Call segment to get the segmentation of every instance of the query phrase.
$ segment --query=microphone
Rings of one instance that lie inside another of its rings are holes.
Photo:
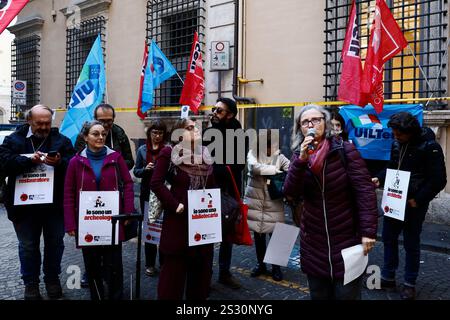
[[[316,133],[316,129],[314,128],[309,128],[306,135],[307,136],[315,137]],[[307,152],[310,156],[310,154],[314,153],[315,147],[313,143],[312,141],[312,143],[308,145],[307,150]]]

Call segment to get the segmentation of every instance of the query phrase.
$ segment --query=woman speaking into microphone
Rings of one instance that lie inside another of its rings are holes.
[[[307,275],[311,299],[316,300],[341,299],[361,299],[361,275],[344,286],[344,263],[341,250],[360,244],[362,244],[365,256],[372,249],[375,243],[377,227],[377,204],[375,190],[368,171],[362,158],[353,145],[331,134],[330,113],[321,107],[316,105],[309,105],[302,108],[296,119],[292,146],[294,153],[284,186],[284,194],[289,202],[303,200],[303,209],[300,222],[301,234],[301,265],[303,272]]]

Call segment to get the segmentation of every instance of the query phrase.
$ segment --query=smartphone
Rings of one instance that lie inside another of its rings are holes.
[[[51,151],[47,153],[47,157],[56,157],[58,153],[58,151]]]

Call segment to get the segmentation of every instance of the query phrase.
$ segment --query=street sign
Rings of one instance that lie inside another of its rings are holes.
[[[26,105],[27,84],[27,82],[26,81],[18,80],[14,80],[12,86],[12,103],[15,105]]]
[[[230,41],[211,41],[211,66],[210,71],[220,70],[230,70]]]

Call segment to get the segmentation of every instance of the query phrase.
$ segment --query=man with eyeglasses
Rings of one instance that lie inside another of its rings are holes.
[[[120,153],[124,159],[126,163],[129,170],[133,169],[134,163],[130,145],[129,140],[123,128],[114,123],[115,117],[115,112],[114,107],[108,104],[100,104],[95,108],[94,112],[94,116],[95,120],[101,122],[107,133],[105,144],[110,148]],[[84,149],[85,145],[83,138],[79,136],[76,141],[75,145],[75,149],[78,151]]]
[[[114,123],[115,117],[115,112],[114,107],[109,104],[99,104],[94,111],[94,119],[101,122],[107,133],[107,136],[105,141],[105,145],[121,154],[125,161],[129,170],[133,169],[134,162],[128,137],[123,128]],[[75,148],[78,152],[82,150],[86,147],[86,143],[81,135],[78,135],[75,145]],[[81,286],[85,288],[89,287],[86,273],[84,273],[81,282]]]
[[[240,123],[236,118],[237,114],[237,106],[234,100],[227,98],[218,98],[216,104],[212,109],[212,113],[210,116],[211,126],[204,131],[205,134],[209,129],[217,129],[222,133],[223,141],[223,154],[224,158],[227,153],[226,146],[226,131],[241,129],[242,127]],[[225,189],[231,196],[235,193],[225,165],[229,165],[231,169],[240,193],[242,193],[242,174],[245,164],[237,164],[237,147],[235,144],[234,149],[235,158],[232,164],[224,163],[223,164],[213,163],[215,180],[219,183],[221,190]],[[219,283],[224,285],[233,289],[239,289],[242,285],[230,274],[230,269],[232,254],[232,242],[226,240],[226,235],[223,235],[223,240],[221,243],[219,253]],[[204,142],[206,146],[210,142]],[[212,155],[214,158],[214,151]]]

